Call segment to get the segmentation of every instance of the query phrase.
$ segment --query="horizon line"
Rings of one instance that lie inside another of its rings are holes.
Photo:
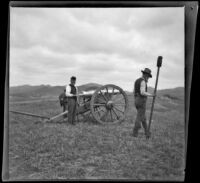
[[[32,87],[37,86],[43,86],[41,85],[45,86],[49,86],[52,87],[61,86],[61,87],[66,85],[58,85],[44,84],[33,85],[29,84],[22,84],[20,85],[15,85],[11,86],[10,84],[9,88],[12,87],[28,86],[34,86]],[[162,88],[158,90],[170,89],[181,88],[185,88],[185,86],[175,86],[177,87],[163,88]],[[85,83],[87,84],[76,85],[78,86],[90,84],[94,84],[101,85],[103,84],[95,83]],[[150,88],[154,88],[156,87],[150,86],[147,87]],[[126,91],[128,91],[127,89]]]

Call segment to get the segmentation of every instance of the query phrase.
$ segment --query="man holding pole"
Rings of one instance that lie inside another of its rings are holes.
[[[151,71],[149,68],[144,68],[146,69],[142,70],[142,77],[139,78],[135,81],[134,88],[135,106],[137,110],[137,115],[134,128],[133,131],[133,136],[136,137],[138,136],[138,132],[141,127],[141,123],[144,129],[146,138],[149,138],[150,136],[150,134],[148,130],[148,126],[147,125],[145,111],[146,113],[146,107],[147,97],[152,97],[156,96],[147,92],[147,83],[149,78],[152,78]]]
[[[156,81],[154,90],[154,94],[151,94],[147,92],[147,85],[148,79],[152,77],[151,72],[151,70],[147,68],[146,67],[144,71],[141,72],[143,73],[142,77],[136,80],[134,88],[135,104],[137,111],[137,115],[134,128],[133,131],[133,136],[136,137],[138,136],[138,131],[141,127],[141,122],[146,133],[145,134],[147,139],[150,138],[150,129],[153,113],[154,106],[157,89],[158,80],[160,68],[162,65],[162,56],[158,56],[157,63],[157,70]],[[147,127],[145,112],[146,110],[146,103],[147,97],[153,97],[151,109],[149,122]]]

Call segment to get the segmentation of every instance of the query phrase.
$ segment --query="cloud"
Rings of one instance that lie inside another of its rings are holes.
[[[24,82],[38,84],[59,84],[67,83],[66,79],[75,74],[79,79],[80,85],[89,82],[114,83],[128,88],[132,87],[132,82],[141,74],[140,70],[146,67],[151,68],[155,77],[156,74],[156,60],[159,55],[163,55],[163,65],[161,78],[172,80],[172,87],[184,82],[184,13],[183,8],[84,8],[11,8],[10,50],[11,55],[10,60],[11,84],[23,84]],[[149,84],[154,85],[152,80]],[[173,74],[169,74],[173,71]]]

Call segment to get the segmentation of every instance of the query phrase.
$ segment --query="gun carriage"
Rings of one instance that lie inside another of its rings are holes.
[[[115,124],[120,122],[124,120],[127,112],[128,106],[128,99],[126,94],[121,88],[117,86],[112,84],[108,84],[98,88],[96,91],[88,92],[83,92],[85,93],[79,95],[80,99],[80,104],[77,110],[77,115],[83,114],[87,112],[90,112],[95,120],[100,123],[103,124]]]
[[[90,113],[93,118],[98,122],[102,124],[115,124],[121,122],[125,119],[127,113],[128,107],[128,101],[127,94],[118,86],[112,84],[108,84],[98,88],[94,91],[84,91],[76,96],[79,98],[79,104],[77,108],[77,119],[79,115],[84,116],[85,116],[86,113]],[[45,119],[44,121],[49,122],[54,122],[62,120],[64,115],[67,115],[68,111],[66,111],[53,117],[49,118],[50,117],[40,116],[35,114],[25,113],[17,111],[9,111],[15,113],[33,116],[33,117],[37,117]]]

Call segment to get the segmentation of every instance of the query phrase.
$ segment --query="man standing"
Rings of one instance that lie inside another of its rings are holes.
[[[65,93],[67,97],[68,101],[68,122],[72,124],[76,123],[75,122],[76,111],[77,105],[78,88],[75,85],[76,81],[76,77],[72,76],[70,82],[70,84],[66,86],[66,91]]]
[[[136,137],[138,136],[138,132],[141,127],[141,122],[145,132],[145,136],[148,138],[150,137],[150,133],[148,131],[146,119],[146,114],[145,116],[146,111],[146,107],[147,97],[154,97],[154,95],[147,92],[147,83],[149,78],[152,78],[151,71],[149,68],[144,68],[146,69],[142,70],[142,77],[139,78],[135,81],[134,88],[135,106],[137,110],[137,115],[134,128],[133,131],[133,136]]]

